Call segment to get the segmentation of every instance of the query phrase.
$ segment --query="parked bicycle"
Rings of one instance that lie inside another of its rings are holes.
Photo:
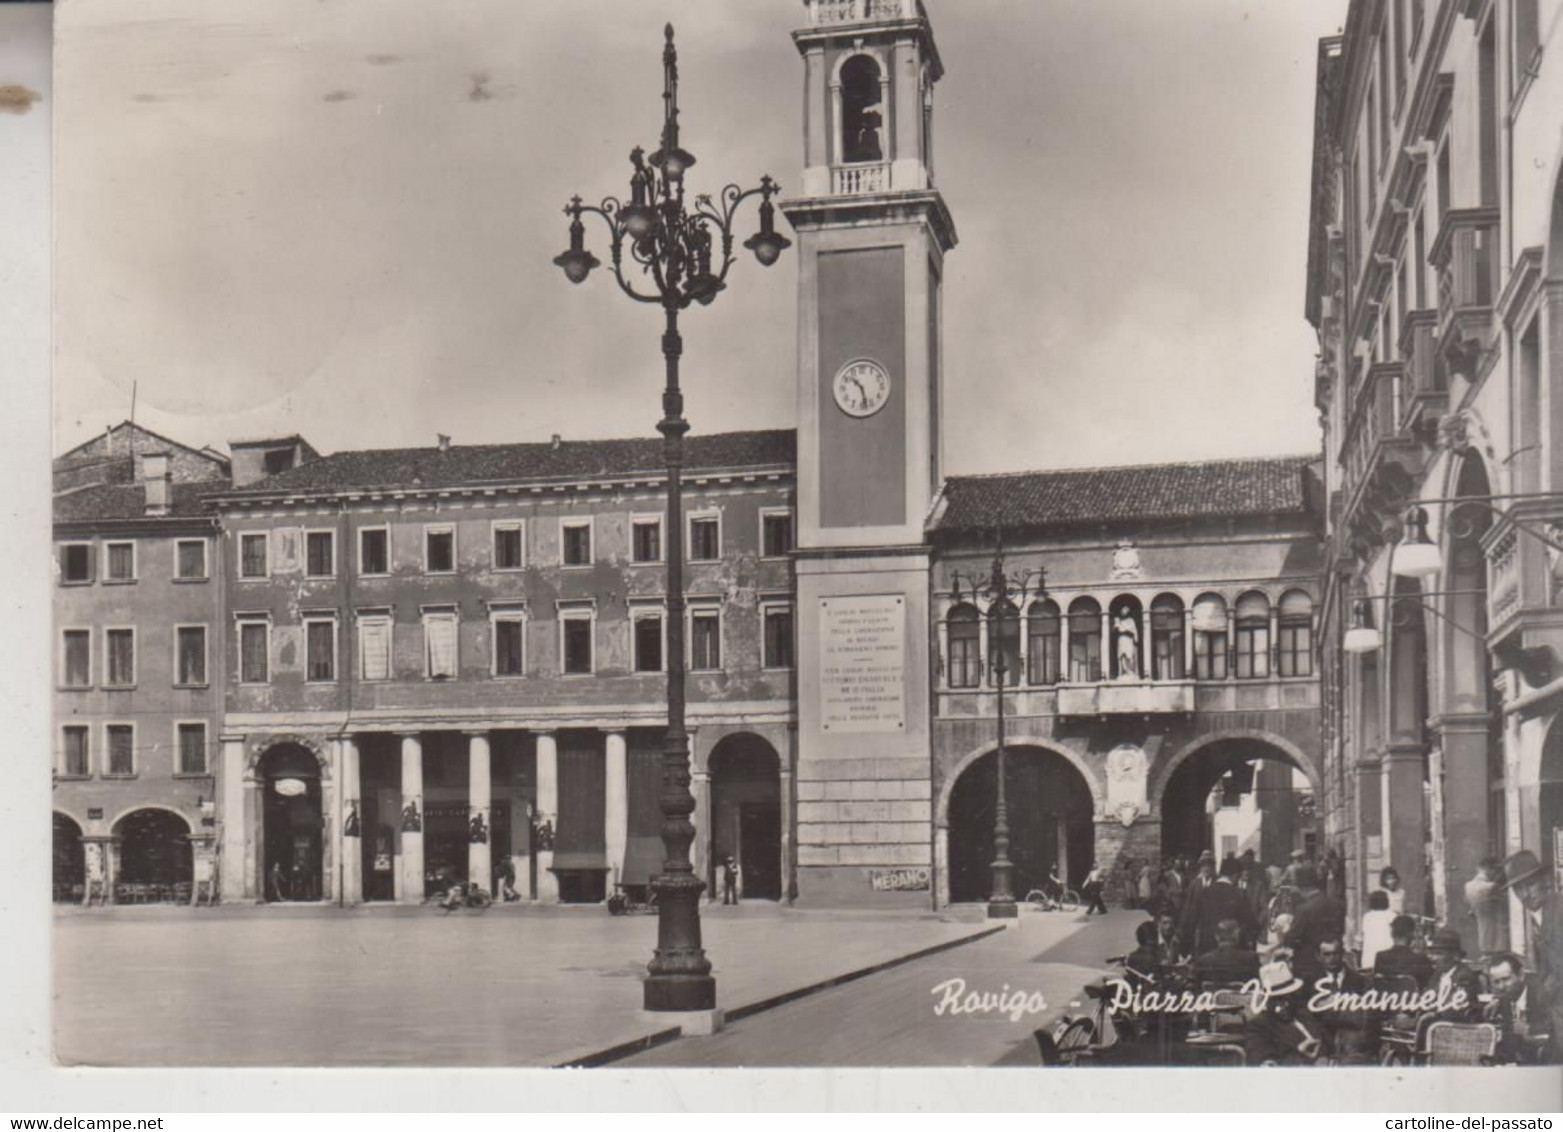
[[[615,884],[616,891],[607,898],[607,909],[612,916],[649,912],[654,912],[657,907],[656,893],[648,886]]]
[[[1069,912],[1078,911],[1081,906],[1081,898],[1078,892],[1065,886],[1048,886],[1042,888],[1032,889],[1025,895],[1025,903],[1040,911],[1064,911]]]

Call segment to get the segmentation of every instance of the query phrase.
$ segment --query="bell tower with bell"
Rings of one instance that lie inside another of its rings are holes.
[[[805,65],[803,195],[780,204],[796,233],[799,252],[797,582],[798,678],[797,871],[800,902],[826,904],[923,905],[932,899],[929,616],[930,555],[923,528],[941,483],[941,283],[944,255],[957,243],[953,222],[933,177],[933,89],[944,73],[923,0],[803,0],[807,24],[792,34]]]

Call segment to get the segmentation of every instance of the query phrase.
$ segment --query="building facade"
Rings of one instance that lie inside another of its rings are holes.
[[[229,461],[211,451],[191,449],[127,422],[57,458],[54,471],[55,612],[54,775],[54,893],[56,900],[121,899],[190,899],[198,867],[208,877],[215,815],[214,745],[221,725],[222,562],[217,524],[202,497],[228,487]]]
[[[1563,626],[1556,572],[1563,478],[1557,442],[1563,421],[1563,74],[1555,64],[1563,7],[1554,0],[1352,2],[1343,35],[1320,44],[1307,313],[1319,336],[1316,398],[1325,432],[1328,546],[1321,612],[1325,703],[1325,835],[1346,857],[1353,920],[1386,866],[1404,879],[1408,909],[1447,922],[1475,944],[1475,921],[1464,892],[1482,860],[1526,846],[1557,865],[1556,831],[1563,822],[1563,734],[1556,725]],[[1511,917],[1514,944],[1524,945],[1523,917]]]
[[[698,873],[712,884],[719,861],[736,858],[745,896],[847,906],[935,906],[987,897],[1003,661],[1012,847],[1020,895],[1056,866],[1076,883],[1096,864],[1120,887],[1164,857],[1252,847],[1272,859],[1308,845],[1324,781],[1316,658],[1322,492],[1310,457],[948,478],[942,469],[942,278],[957,232],[933,173],[933,89],[944,73],[929,20],[918,0],[809,0],[793,42],[804,60],[804,168],[799,195],[782,202],[799,254],[797,430],[690,436],[685,461],[689,690]],[[524,898],[592,903],[661,871],[660,754],[665,715],[665,475],[655,439],[362,450],[320,456],[298,436],[233,444],[231,480],[205,502],[212,543],[211,729],[216,871],[223,900],[420,901],[459,878],[491,887],[508,873]],[[973,596],[1002,528],[1007,568],[1042,575],[1012,606]]]

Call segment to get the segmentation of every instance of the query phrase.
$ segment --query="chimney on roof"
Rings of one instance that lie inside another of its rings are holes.
[[[443,453],[449,451],[451,443],[451,439],[450,435],[437,433],[437,443],[439,451]]]
[[[171,508],[171,462],[168,452],[147,452],[142,454],[142,472],[145,495],[145,513],[150,516],[167,515]]]
[[[551,443],[551,447],[556,450],[560,448],[561,444],[561,435],[556,433],[552,434]]]

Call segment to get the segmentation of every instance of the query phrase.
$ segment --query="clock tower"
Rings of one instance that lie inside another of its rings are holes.
[[[922,0],[804,0],[808,24],[792,34],[805,63],[803,195],[781,204],[799,239],[797,587],[798,665],[797,870],[800,901],[824,904],[926,904],[931,894],[930,557],[923,528],[940,483],[942,257],[957,242],[952,220],[932,177],[933,89],[943,70]]]

